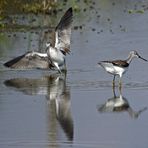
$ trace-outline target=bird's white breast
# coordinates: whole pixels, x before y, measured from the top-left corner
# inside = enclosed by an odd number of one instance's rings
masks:
[[[64,62],[65,55],[63,55],[63,53],[59,50],[55,50],[54,48],[50,48],[49,52],[50,56],[50,57],[53,62],[62,63]]]
[[[112,74],[119,75],[120,75],[121,78],[122,74],[124,74],[127,70],[127,68],[123,68],[118,66],[114,66],[114,65],[110,63],[107,63],[103,65],[106,71]]]
[[[127,70],[127,68],[117,67],[119,66],[114,66],[115,72],[119,75],[120,75],[121,78],[122,74],[124,74]]]

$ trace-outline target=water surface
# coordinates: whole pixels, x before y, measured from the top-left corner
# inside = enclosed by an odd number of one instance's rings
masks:
[[[47,33],[47,28],[41,29],[29,30],[25,32],[10,32],[6,31],[1,34],[0,50],[1,54],[0,59],[1,63],[0,82],[0,147],[7,148],[19,148],[56,147],[67,148],[72,147],[76,148],[85,147],[98,148],[96,147],[109,148],[116,147],[124,148],[147,147],[148,143],[147,139],[148,135],[148,113],[147,109],[148,105],[148,78],[147,74],[148,70],[148,63],[137,59],[133,60],[128,71],[123,77],[123,85],[121,93],[116,86],[115,93],[112,88],[112,76],[108,74],[101,68],[97,66],[97,61],[111,59],[126,58],[130,50],[137,50],[141,56],[148,59],[147,41],[148,27],[147,29],[148,18],[148,13],[146,9],[143,14],[136,11],[143,9],[143,5],[147,6],[146,1],[125,1],[121,3],[120,1],[103,1],[101,0],[96,2],[95,9],[90,8],[79,14],[75,14],[74,21],[74,28],[72,34],[71,54],[67,56],[67,66],[68,70],[67,75],[59,75],[56,71],[40,70],[13,70],[3,67],[2,63],[27,51],[39,49],[44,51],[45,47],[44,43],[48,40],[50,32]],[[119,101],[121,98],[123,106],[112,108],[106,106],[113,101]],[[54,24],[61,17],[60,13],[56,19],[55,17]],[[129,13],[129,10],[134,10],[133,13]]]

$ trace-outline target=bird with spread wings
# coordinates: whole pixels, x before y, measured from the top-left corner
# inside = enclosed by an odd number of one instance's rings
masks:
[[[48,44],[47,45],[47,49],[45,53],[36,52],[34,51],[28,52],[9,61],[5,63],[4,62],[4,66],[17,69],[30,69],[35,68],[44,69],[53,68],[57,68],[60,73],[61,73],[61,68],[63,65],[66,71],[66,64],[65,60],[66,54],[70,52],[70,48],[71,32],[73,17],[73,12],[72,8],[69,8],[65,13],[58,24],[55,29],[54,37],[55,37],[54,41],[54,45],[52,47],[50,43]]]

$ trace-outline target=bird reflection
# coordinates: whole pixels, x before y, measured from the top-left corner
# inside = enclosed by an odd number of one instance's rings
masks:
[[[58,75],[60,74],[52,74],[49,76],[45,76],[38,79],[24,78],[18,78],[7,80],[3,83],[8,87],[16,88],[15,89],[16,91],[20,91],[28,95],[45,95],[47,100],[48,112],[49,136],[50,138],[48,139],[55,141],[58,139],[59,129],[59,124],[60,126],[60,130],[61,128],[64,132],[68,140],[71,141],[73,140],[73,121],[71,113],[71,107],[70,94],[70,90],[66,85],[66,74]],[[55,137],[52,135],[56,135]],[[50,134],[53,133],[55,134]]]
[[[120,92],[119,96],[116,96],[115,88],[113,86],[113,97],[108,99],[104,104],[100,105],[97,106],[97,108],[100,113],[111,112],[122,112],[127,111],[130,117],[135,119],[139,117],[139,116],[143,111],[147,110],[147,107],[145,107],[137,111],[134,111],[129,104],[129,103],[126,98],[122,96],[121,90],[118,91]]]
[[[25,94],[30,95],[44,95],[48,94],[48,86],[50,82],[49,79],[50,81],[50,76],[45,76],[43,77],[34,79],[28,78],[16,78],[4,81],[4,83],[7,87],[11,87],[15,89],[16,91],[20,91]]]
[[[60,124],[60,125],[66,134],[68,138],[68,140],[72,141],[73,139],[73,120],[71,114],[71,109],[70,111],[71,106],[70,97],[70,93],[69,89],[66,85],[65,75],[61,75],[57,77],[58,76],[52,75],[50,78],[51,84],[50,82],[49,93],[46,98],[47,98],[49,107],[52,111],[50,113],[54,111],[57,119]],[[49,116],[54,116],[50,114],[49,114]],[[54,108],[50,108],[53,106],[54,106]]]

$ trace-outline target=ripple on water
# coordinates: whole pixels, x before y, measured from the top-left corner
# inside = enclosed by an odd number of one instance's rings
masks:
[[[112,87],[112,83],[109,81],[92,81],[78,80],[80,81],[69,82],[70,87],[72,87],[74,89],[78,89],[84,91],[91,91],[100,89],[104,89]]]
[[[100,147],[104,148],[109,147],[113,147],[117,144],[121,146],[122,144],[122,148],[123,147],[128,145],[126,143],[111,141],[113,142],[109,141],[107,142],[103,141],[105,142],[100,141],[98,142],[94,141],[88,142],[90,141],[85,142],[87,141],[74,141],[76,142],[68,141],[53,141],[37,140],[31,140],[15,139],[1,139],[0,141],[0,145],[6,147],[4,146],[9,147],[22,147],[26,148],[24,147],[31,148],[38,148],[43,147],[41,148],[48,147],[53,147],[51,148],[58,147],[64,148],[73,147],[78,148],[82,147],[87,148],[87,147],[96,148]]]
[[[127,83],[123,86],[126,88],[133,89],[148,89],[148,82],[129,82],[131,83]]]
[[[84,91],[86,90],[87,91],[96,90],[100,89],[99,90],[110,88],[112,88],[112,82],[110,81],[90,81],[81,80],[77,81],[69,82],[69,84],[72,88],[77,89]],[[148,89],[148,82],[131,82],[129,83],[123,83],[122,86],[123,88],[134,89]],[[117,84],[116,82],[115,87],[118,87],[118,83]]]

